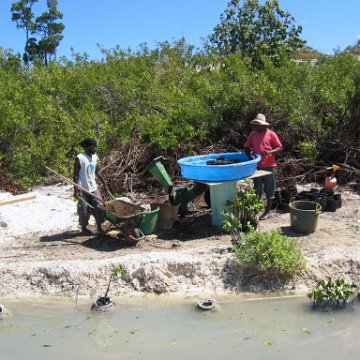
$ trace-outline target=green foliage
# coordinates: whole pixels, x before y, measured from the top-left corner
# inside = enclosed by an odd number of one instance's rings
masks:
[[[43,64],[47,65],[49,61],[56,53],[56,49],[59,45],[63,37],[62,33],[65,27],[61,22],[57,21],[63,18],[63,14],[57,9],[58,0],[46,0],[48,11],[44,12],[39,16],[35,18],[32,9],[33,5],[39,1],[37,0],[20,0],[13,3],[11,7],[12,17],[12,21],[16,22],[17,28],[20,28],[24,30],[26,35],[25,50],[23,57],[25,62],[41,61]]]
[[[299,142],[298,146],[300,151],[300,155],[302,159],[303,159],[305,164],[314,164],[317,159],[319,154],[317,149],[316,148],[316,144],[314,140],[312,141],[305,141]]]
[[[78,145],[84,137],[93,136],[98,140],[100,157],[107,155],[117,144],[129,142],[135,137],[144,142],[150,142],[157,148],[172,151],[180,149],[191,154],[198,145],[209,145],[225,135],[233,135],[238,143],[228,142],[240,149],[250,131],[249,120],[260,111],[268,115],[273,127],[279,134],[284,146],[284,154],[298,155],[299,148],[304,161],[317,158],[322,160],[327,142],[335,142],[349,124],[354,124],[360,90],[360,62],[348,54],[340,54],[325,59],[315,66],[308,63],[284,62],[280,67],[265,59],[261,69],[251,70],[246,59],[237,53],[221,57],[213,54],[196,53],[191,45],[181,39],[171,44],[166,41],[153,50],[149,50],[144,44],[138,52],[125,51],[117,47],[111,50],[103,50],[104,58],[101,62],[89,61],[85,55],[74,54],[74,60],[63,58],[59,61],[51,61],[46,67],[36,64],[30,67],[24,65],[19,56],[0,48],[0,172],[26,188],[40,181],[46,176],[42,165],[47,165],[67,176],[71,175],[74,156],[81,149]]]
[[[322,63],[315,73],[314,84],[314,89],[311,101],[314,107],[313,111],[316,117],[316,126],[315,130],[319,142],[333,142],[338,139],[349,118],[349,105],[356,94],[358,90],[358,85],[356,81],[360,74],[359,62],[356,58],[349,54],[343,53],[329,58]]]
[[[125,267],[121,264],[112,264],[112,276],[116,277],[120,277],[127,274],[127,271]]]
[[[267,232],[253,230],[245,234],[240,234],[238,241],[233,248],[237,260],[242,267],[248,268],[252,268],[260,272],[266,272],[286,276],[291,276],[305,268],[305,260],[302,254],[300,246],[297,239],[285,236],[278,230]]]
[[[313,302],[313,306],[319,308],[326,308],[330,307],[335,308],[343,307],[351,301],[354,296],[354,292],[358,289],[357,285],[348,283],[347,281],[342,278],[339,278],[334,281],[330,279],[327,281],[323,279],[318,280],[317,284],[312,290],[308,292],[307,297]]]
[[[356,43],[353,45],[346,47],[344,51],[356,56],[360,56],[360,40],[358,39]]]
[[[228,201],[226,205],[229,210],[224,212],[225,218],[223,224],[223,228],[226,232],[234,234],[238,234],[248,228],[255,227],[257,226],[258,219],[257,218],[259,212],[264,208],[264,204],[258,196],[253,188],[248,189],[243,191],[238,192],[234,201]]]
[[[228,7],[221,16],[221,23],[215,27],[213,33],[209,38],[210,41],[221,54],[239,53],[243,56],[249,57],[255,67],[262,66],[262,56],[268,56],[274,64],[279,65],[284,57],[288,57],[296,50],[303,47],[305,41],[299,37],[302,31],[302,26],[295,26],[295,20],[289,13],[282,10],[277,0],[266,0],[263,5],[257,0],[245,0],[243,4],[238,0],[233,0],[229,2]]]

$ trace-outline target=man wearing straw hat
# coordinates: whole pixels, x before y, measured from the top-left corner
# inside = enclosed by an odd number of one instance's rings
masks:
[[[260,216],[259,220],[265,220],[269,215],[275,195],[276,181],[276,173],[277,163],[274,155],[282,150],[282,145],[276,133],[269,129],[270,125],[266,120],[266,117],[260,113],[250,123],[254,128],[249,137],[244,145],[245,152],[249,154],[253,152],[260,155],[261,159],[256,167],[260,170],[265,170],[271,172],[271,175],[255,178],[253,179],[254,185],[257,195],[261,198],[264,191],[267,199],[266,206],[264,213]]]

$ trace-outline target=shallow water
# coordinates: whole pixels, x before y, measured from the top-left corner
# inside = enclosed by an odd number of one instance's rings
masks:
[[[356,345],[360,334],[360,305],[357,301],[352,308],[339,311],[321,312],[311,310],[307,305],[307,297],[295,297],[291,298],[250,300],[235,298],[218,301],[214,311],[199,311],[195,308],[196,300],[185,300],[180,303],[162,299],[145,301],[117,299],[117,305],[106,313],[89,311],[91,304],[76,304],[69,302],[50,301],[45,304],[33,301],[21,302],[4,302],[5,307],[11,311],[10,315],[0,320],[0,360],[12,360],[28,358],[37,359],[150,359],[240,359],[333,359],[350,356],[359,357],[360,347]]]

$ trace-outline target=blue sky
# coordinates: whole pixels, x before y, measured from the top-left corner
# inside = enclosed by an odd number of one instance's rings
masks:
[[[64,38],[58,49],[58,56],[64,55],[70,58],[71,54],[70,47],[80,53],[87,52],[92,60],[102,57],[96,43],[101,44],[104,48],[109,49],[118,45],[124,49],[129,48],[136,50],[139,44],[145,42],[152,48],[158,42],[167,40],[171,41],[184,36],[188,43],[201,47],[203,43],[202,39],[212,33],[214,26],[218,24],[221,13],[227,6],[228,0],[73,0],[59,0],[58,8],[64,15],[63,22],[65,26]],[[333,50],[339,48],[343,50],[346,46],[354,44],[360,37],[360,27],[358,19],[360,12],[360,0],[279,0],[281,8],[288,11],[295,17],[296,23],[303,26],[302,37],[307,40],[307,44],[325,53],[332,54]],[[11,22],[10,6],[15,0],[0,0],[0,47],[11,48],[16,52],[22,52],[25,36],[21,29],[17,29],[15,23]],[[46,0],[39,0],[37,6],[34,10],[38,16],[41,11],[41,4],[45,4]]]

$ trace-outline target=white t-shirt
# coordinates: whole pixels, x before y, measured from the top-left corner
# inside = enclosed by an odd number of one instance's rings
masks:
[[[90,192],[97,190],[97,186],[95,178],[95,174],[98,157],[96,154],[90,155],[84,152],[76,155],[80,162],[80,166],[79,179],[78,184]]]

